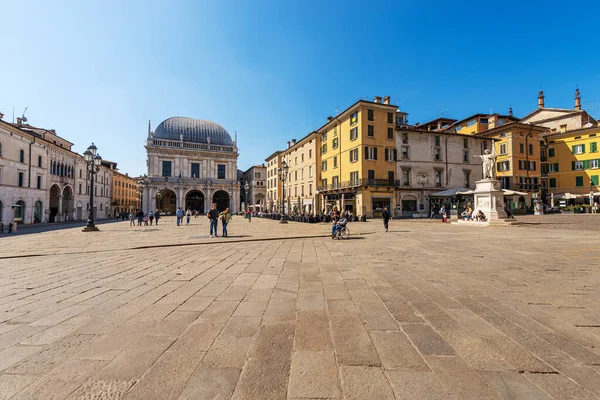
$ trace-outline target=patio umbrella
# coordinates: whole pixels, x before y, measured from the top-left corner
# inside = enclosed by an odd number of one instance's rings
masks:
[[[430,197],[451,197],[456,195],[459,194],[459,195],[469,191],[469,188],[460,187],[459,188],[455,188],[449,189],[431,194]]]

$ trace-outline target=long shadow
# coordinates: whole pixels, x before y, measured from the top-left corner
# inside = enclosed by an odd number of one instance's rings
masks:
[[[4,233],[0,233],[0,238],[12,236],[19,236],[53,231],[65,229],[78,228],[83,229],[86,225],[86,221],[72,221],[68,222],[41,224],[36,224],[21,226],[19,226],[17,232],[15,232],[8,234],[8,228],[5,223]],[[110,220],[105,220],[95,221],[95,225],[98,226],[125,221]]]

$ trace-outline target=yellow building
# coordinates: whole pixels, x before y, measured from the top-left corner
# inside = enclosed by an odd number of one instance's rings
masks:
[[[281,167],[282,155],[282,151],[277,151],[265,159],[267,171],[267,212],[279,212],[281,207],[282,195],[282,187],[281,180],[279,176],[279,170]]]
[[[517,121],[519,120],[512,115],[512,107],[507,115],[493,114],[474,114],[462,120],[454,122],[453,124],[442,130],[455,133],[472,135],[513,122]]]
[[[127,212],[125,213],[135,212],[140,206],[140,191],[137,178],[129,177],[128,174],[122,174],[115,169],[113,172],[113,180],[112,203],[113,215],[115,213]]]
[[[511,122],[483,131],[475,136],[495,139],[497,178],[501,183],[503,189],[513,190],[530,193],[541,193],[545,183],[542,177],[540,142],[543,141],[541,134],[547,131],[545,127],[517,122]]]
[[[320,135],[316,132],[311,132],[303,138],[298,141],[295,139],[288,143],[288,147],[281,155],[283,161],[285,161],[288,167],[288,175],[285,184],[286,212],[301,213],[312,213],[319,209],[319,202],[316,193],[317,186],[319,182],[318,167],[320,160],[319,151]]]
[[[599,191],[600,155],[598,147],[600,140],[600,127],[596,126],[576,130],[551,134],[547,136],[549,190],[555,199],[572,198],[577,197],[584,200],[579,202],[588,202],[590,192],[594,193],[595,201],[598,202]]]
[[[362,100],[358,101],[335,117],[328,117],[328,122],[317,130],[320,137],[320,178],[319,193],[322,197],[322,210],[328,210],[336,205],[340,211],[350,210],[354,215],[372,217],[381,215],[381,211],[387,205],[391,211],[395,208],[397,178],[395,174],[397,156],[395,134],[396,123],[406,121],[406,114],[397,112],[397,106],[391,105],[389,95],[382,99],[378,95],[373,102]]]

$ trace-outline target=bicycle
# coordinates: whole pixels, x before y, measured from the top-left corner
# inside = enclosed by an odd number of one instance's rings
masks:
[[[337,231],[334,237],[334,238],[339,240],[344,239],[349,239],[350,233],[349,227],[345,226],[338,230]]]

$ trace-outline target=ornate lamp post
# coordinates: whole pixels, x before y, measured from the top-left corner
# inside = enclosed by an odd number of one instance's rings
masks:
[[[280,223],[284,224],[289,223],[284,219],[285,207],[285,188],[286,180],[289,168],[286,162],[282,160],[282,165],[280,169],[279,167],[279,172],[280,178],[282,182],[282,195],[281,214],[281,218]]]
[[[247,210],[244,210],[245,213],[250,207],[248,196],[248,194],[250,187],[248,181],[246,181],[244,185],[245,194],[246,206]]]
[[[148,179],[146,174],[143,175],[139,177],[138,183],[140,188],[140,208],[142,211],[145,204],[143,196],[143,195],[145,191],[146,195],[147,199],[149,195],[148,184]],[[150,205],[149,203],[148,205],[148,212],[151,210]]]
[[[84,153],[84,158],[86,165],[86,169],[90,177],[90,200],[87,224],[83,230],[85,232],[96,231],[100,230],[95,226],[94,219],[93,205],[94,203],[94,174],[99,171],[102,159],[100,155],[97,152],[97,147],[92,143]]]

